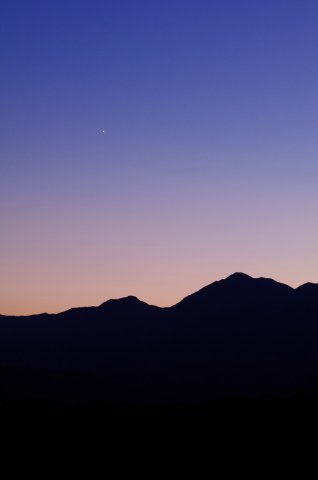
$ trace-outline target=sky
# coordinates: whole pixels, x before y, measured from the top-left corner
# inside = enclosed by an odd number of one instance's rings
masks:
[[[74,306],[97,305],[108,299],[132,295],[158,306],[170,306],[205,285],[240,270],[253,276],[270,277],[295,287],[307,281],[318,282],[318,53],[318,3],[314,0],[168,0],[62,0],[1,0],[0,13],[0,313],[17,315],[45,312],[58,312]]]

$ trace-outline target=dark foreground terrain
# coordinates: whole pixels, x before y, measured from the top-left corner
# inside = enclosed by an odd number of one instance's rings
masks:
[[[318,284],[307,284],[295,289],[269,279],[255,279],[243,274],[234,274],[226,279],[211,284],[169,308],[151,306],[133,297],[107,301],[98,307],[77,308],[55,315],[44,314],[27,317],[0,317],[0,392],[1,472],[4,479],[16,478],[125,479],[133,478],[160,479],[250,478],[255,479],[313,479],[318,477]]]
[[[318,477],[318,429],[317,398],[296,398],[287,400],[269,399],[258,400],[228,399],[218,400],[204,406],[150,406],[146,407],[100,404],[74,406],[35,401],[11,403],[3,402],[1,406],[0,422],[2,446],[1,453],[1,463],[2,479],[23,478],[111,479],[139,478],[144,479],[214,479],[240,478],[263,479],[313,479]]]

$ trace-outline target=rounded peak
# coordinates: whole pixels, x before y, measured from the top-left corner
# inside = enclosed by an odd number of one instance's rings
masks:
[[[225,280],[240,280],[238,281],[245,280],[243,281],[249,280],[253,280],[253,277],[250,276],[242,272],[235,272],[226,278]]]
[[[130,306],[144,304],[144,303],[135,296],[131,295],[127,296],[116,299],[110,299],[100,305],[100,307],[103,307],[113,305],[117,305]]]
[[[136,301],[136,300],[139,301],[141,300],[137,299],[139,298],[133,295],[127,295],[129,296],[122,297],[117,300],[126,300],[133,301],[131,300]]]
[[[138,297],[131,295],[127,295],[129,296],[123,297],[117,300],[118,301],[124,302],[127,303],[142,303],[144,302],[140,302],[142,301],[138,299]]]
[[[294,290],[293,288],[283,283],[277,281],[271,278],[261,277],[254,278],[244,273],[236,272],[225,279],[222,283],[226,285],[230,285],[234,288],[238,288],[242,287],[251,288],[251,287],[260,289],[260,288],[269,290],[270,289],[290,291]]]
[[[305,291],[317,291],[318,287],[318,283],[308,282],[306,283],[305,283],[296,288],[296,291],[300,292]]]

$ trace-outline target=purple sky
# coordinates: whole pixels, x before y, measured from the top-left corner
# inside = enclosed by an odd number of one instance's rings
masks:
[[[0,9],[1,80],[0,151],[0,314],[26,314],[44,311],[57,312],[72,306],[99,304],[109,298],[134,294],[146,301],[159,305],[171,305],[192,291],[236,271],[243,271],[254,276],[269,276],[294,286],[307,281],[318,282],[318,135],[318,5],[316,1],[271,0],[264,2],[242,0],[150,1],[61,1],[3,0]]]

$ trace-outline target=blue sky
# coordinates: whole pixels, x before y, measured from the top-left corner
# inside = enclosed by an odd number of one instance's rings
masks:
[[[268,275],[295,285],[307,280],[318,281],[318,261],[316,251],[318,228],[316,222],[318,169],[317,164],[318,4],[313,1],[90,1],[19,1],[1,1],[0,22],[1,81],[0,152],[0,214],[2,229],[0,264],[5,286],[0,296],[0,309],[5,313],[58,310],[70,305],[96,303],[112,296],[135,294],[156,304],[170,304],[194,289],[239,269],[255,275]]]

